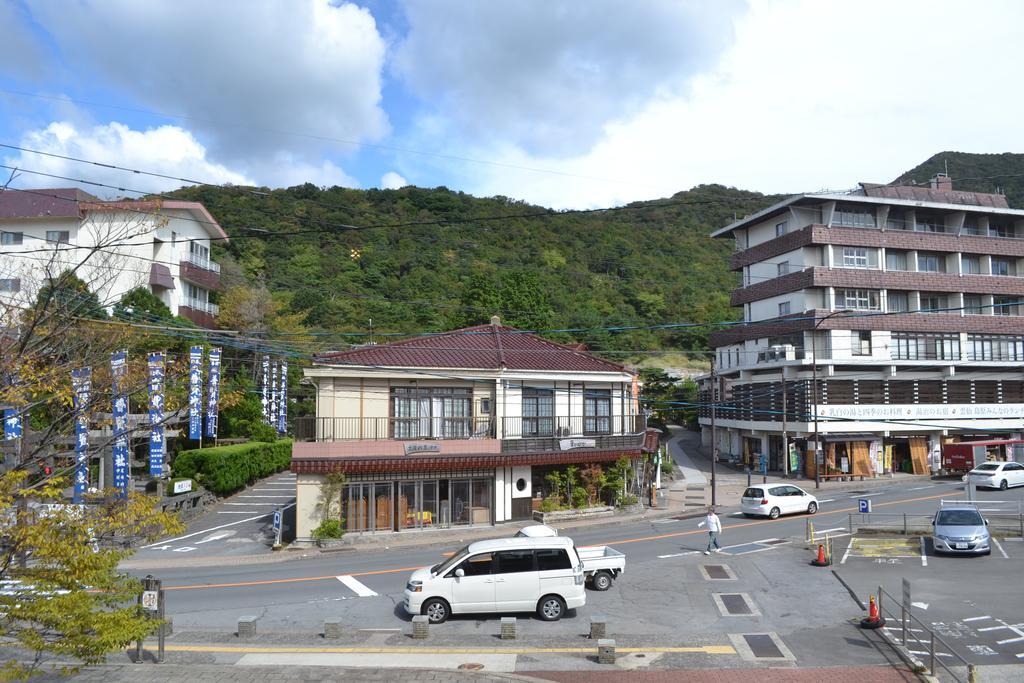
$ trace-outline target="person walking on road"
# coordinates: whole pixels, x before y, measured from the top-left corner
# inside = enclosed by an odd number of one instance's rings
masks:
[[[707,526],[709,534],[709,541],[706,549],[704,555],[709,555],[713,544],[715,548],[715,552],[722,552],[718,542],[718,537],[721,531],[721,522],[713,507],[709,507],[705,520],[699,523],[697,527],[702,527]]]

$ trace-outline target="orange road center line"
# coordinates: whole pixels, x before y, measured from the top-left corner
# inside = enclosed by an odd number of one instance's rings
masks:
[[[327,576],[299,577],[226,583],[168,586],[162,588],[166,591],[244,587],[315,581],[337,581],[337,574]],[[695,530],[608,541],[604,543],[578,547],[585,548],[599,545],[619,545],[693,535],[706,534],[704,529]],[[389,569],[371,570],[360,572],[351,572],[349,576],[366,576],[410,572],[421,568],[421,566]],[[942,498],[946,493],[888,502],[878,503],[874,507],[880,507]],[[780,518],[773,520],[768,519],[723,526],[723,530],[790,521]],[[819,511],[818,517],[857,511],[856,506],[823,513]]]

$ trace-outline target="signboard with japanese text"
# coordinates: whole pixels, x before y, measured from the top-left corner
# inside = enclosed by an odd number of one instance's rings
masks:
[[[73,398],[75,414],[75,470],[73,486],[73,503],[80,503],[88,487],[89,461],[88,447],[89,407],[91,392],[91,368],[86,367],[72,371]]]
[[[22,438],[23,433],[22,422],[22,418],[17,408],[6,408],[4,411],[4,439],[9,440]]]
[[[215,439],[217,437],[218,419],[219,387],[221,364],[221,348],[212,348],[209,357],[208,389],[206,419],[206,437]]]
[[[160,353],[153,353],[148,356],[149,390],[150,453],[149,464],[149,475],[158,477],[163,475],[165,452],[164,423],[164,398],[163,389],[165,374],[164,354]]]
[[[276,426],[278,433],[283,434],[287,431],[287,362],[282,360],[279,382],[279,394]]]
[[[189,354],[189,393],[188,397],[189,409],[189,438],[193,440],[200,440],[202,436],[203,413],[202,408],[202,378],[203,346],[191,346]]]
[[[261,404],[262,404],[264,420],[269,423],[270,419],[269,404],[270,360],[269,356],[263,356],[262,361],[262,365]]]
[[[127,423],[129,410],[128,397],[125,391],[125,383],[127,371],[127,351],[120,351],[111,354],[112,400],[112,407],[114,440],[112,448],[113,472],[113,483],[115,488],[119,490],[122,497],[127,497],[128,492],[129,472],[128,427]]]
[[[278,390],[278,362],[271,362],[271,377],[269,395],[268,399],[269,401],[268,424],[272,426],[276,427],[276,423]]]

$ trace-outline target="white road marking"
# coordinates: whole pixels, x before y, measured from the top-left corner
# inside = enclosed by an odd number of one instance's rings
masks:
[[[909,653],[919,655],[929,655],[930,653],[926,651],[920,651],[908,650]],[[950,657],[953,655],[949,653],[939,652],[934,653],[938,656],[943,656]]]
[[[255,510],[249,510],[245,511],[217,511],[216,514],[245,514],[256,515],[260,513]],[[273,513],[267,513],[260,516],[268,516]],[[239,520],[242,521],[248,521],[246,520]]]
[[[824,529],[820,530],[816,529],[815,531],[815,535],[820,534],[833,532],[840,531],[846,531],[846,527],[839,527],[837,528]]]
[[[142,548],[149,548],[160,545],[163,543],[170,543],[190,538],[239,524],[264,518],[272,515],[273,511],[269,513],[262,513],[250,518],[240,520],[211,528],[198,531],[175,538],[169,539],[145,546]],[[218,511],[218,514],[244,514],[240,511]],[[295,506],[294,502],[283,507],[282,510]]]
[[[961,621],[967,622],[970,622],[984,620],[993,618],[990,616],[986,615],[984,616],[966,618]]]
[[[224,505],[233,506],[248,506],[248,507],[264,505],[275,505],[278,503],[270,502],[260,502],[252,501],[254,502],[238,503],[231,503],[233,502],[224,503]]]
[[[841,560],[840,565],[844,565],[850,553],[852,547],[854,538],[851,536],[850,542]]]
[[[881,628],[886,631],[901,631],[902,627],[899,626],[891,627],[886,626]],[[908,627],[907,630],[913,632],[924,632],[926,629],[914,628]]]
[[[920,549],[922,566],[927,566],[927,559],[925,539],[922,535],[919,540],[920,540]],[[927,607],[924,608],[927,609]]]
[[[189,552],[198,549],[192,546],[185,546],[183,547],[172,550],[172,552]]]
[[[1003,645],[1004,644],[1024,641],[1024,637],[1018,637],[1016,638],[1009,639],[998,641],[997,640],[997,644]]]
[[[678,557],[690,555],[697,554],[702,551],[689,551],[687,552],[678,553],[672,554],[662,555],[656,556],[660,559],[665,559]]]
[[[225,533],[209,537],[201,541],[197,541],[196,545],[202,544],[230,537],[233,533]]]
[[[371,597],[379,595],[364,584],[348,574],[335,577],[341,582],[356,593],[361,597]]]
[[[1008,555],[1002,546],[996,538],[992,536],[991,540],[993,541],[1000,552],[1005,559],[1009,559]]]
[[[819,499],[819,501],[817,502],[822,503],[833,502],[837,499],[831,498],[829,499]]]
[[[919,602],[912,602],[910,606],[920,608],[926,610],[927,610],[929,606],[929,603]]]
[[[977,629],[980,632],[984,632],[1012,628],[1008,625],[1002,625],[998,626],[981,628]],[[963,620],[966,621],[968,620]]]
[[[1021,658],[1024,659],[1024,653],[1020,653],[1015,655],[1017,658]]]
[[[295,498],[294,494],[268,495],[259,495],[247,494],[237,496],[237,498],[261,498],[259,499],[268,498],[277,499],[286,498]]]
[[[937,485],[929,485],[927,486],[918,487],[910,488],[906,489],[906,491],[915,491],[928,489],[933,488]]]

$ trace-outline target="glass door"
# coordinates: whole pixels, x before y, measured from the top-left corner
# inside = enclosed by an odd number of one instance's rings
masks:
[[[377,531],[388,530],[393,530],[392,487],[391,482],[373,484],[374,496],[374,507],[373,530]]]
[[[451,524],[456,525],[467,525],[471,523],[471,480],[466,479],[464,480],[451,480],[450,486]]]

